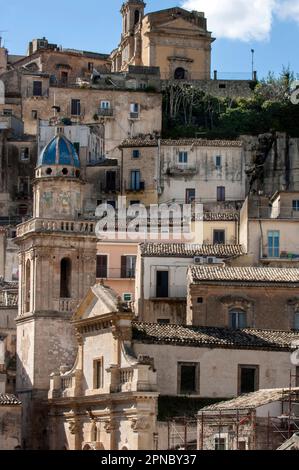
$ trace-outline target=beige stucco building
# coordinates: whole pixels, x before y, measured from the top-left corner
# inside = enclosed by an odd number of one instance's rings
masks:
[[[203,264],[223,265],[224,262],[232,264],[237,263],[238,258],[243,255],[242,247],[238,245],[200,245],[184,243],[174,243],[148,242],[139,245],[138,250],[136,268],[135,303],[135,311],[140,321],[176,324],[186,324],[186,320],[187,272],[190,265]]]
[[[250,195],[246,200],[241,211],[240,218],[240,241],[248,255],[248,262],[255,265],[262,264],[266,266],[295,267],[299,266],[299,239],[298,235],[299,219],[299,192],[291,191],[276,192],[271,198],[263,196],[258,196]]]

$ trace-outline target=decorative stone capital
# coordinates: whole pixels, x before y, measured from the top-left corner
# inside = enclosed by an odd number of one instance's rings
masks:
[[[78,433],[80,429],[80,420],[77,418],[70,418],[72,419],[67,419],[69,430],[72,435],[74,435]]]
[[[146,417],[140,417],[138,418],[134,418],[132,419],[131,428],[134,432],[147,431],[150,427],[149,419]]]
[[[118,429],[119,425],[116,420],[108,420],[104,422],[104,428],[106,432],[107,433],[109,434],[114,431]]]

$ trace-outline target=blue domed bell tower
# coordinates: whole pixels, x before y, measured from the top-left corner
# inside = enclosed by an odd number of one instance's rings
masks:
[[[26,448],[47,448],[47,410],[46,406],[51,374],[62,366],[71,367],[75,358],[77,348],[71,321],[72,315],[76,307],[96,280],[96,252],[95,221],[85,220],[83,210],[84,189],[79,158],[73,145],[62,133],[58,133],[41,152],[36,169],[36,176],[34,184],[34,205],[33,218],[17,227],[17,242],[19,246],[19,311],[17,321],[17,391],[23,404],[23,434]]]

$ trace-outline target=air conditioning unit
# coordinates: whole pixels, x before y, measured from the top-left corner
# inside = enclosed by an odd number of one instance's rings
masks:
[[[208,257],[207,260],[207,264],[209,264],[209,265],[217,263],[217,258],[213,257]]]
[[[202,257],[194,257],[194,263],[197,264],[201,264],[201,265],[206,263],[206,259]]]

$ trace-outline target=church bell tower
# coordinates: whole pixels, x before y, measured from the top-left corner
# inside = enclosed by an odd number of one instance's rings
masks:
[[[17,321],[17,357],[17,392],[23,404],[23,416],[24,444],[25,448],[47,448],[47,428],[46,403],[50,380],[50,374],[62,365],[71,366],[76,355],[76,343],[70,319],[75,308],[96,280],[96,252],[95,221],[84,220],[83,210],[84,183],[81,177],[81,171],[79,158],[73,145],[64,135],[62,129],[43,150],[38,161],[34,186],[34,209],[33,218],[17,227],[17,242],[19,246],[19,309]]]

